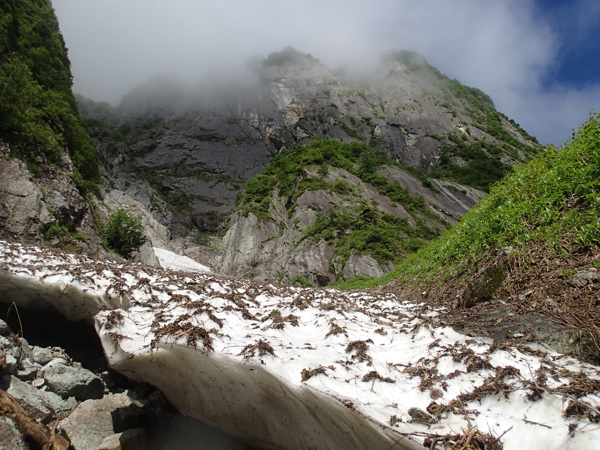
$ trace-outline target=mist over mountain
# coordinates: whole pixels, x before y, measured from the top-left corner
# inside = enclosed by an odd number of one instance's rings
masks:
[[[413,250],[459,218],[493,182],[497,181],[516,163],[528,160],[539,150],[538,142],[515,123],[495,110],[492,99],[484,93],[447,78],[415,52],[399,51],[383,53],[369,72],[332,71],[317,58],[288,47],[261,60],[255,59],[245,65],[245,70],[220,79],[189,85],[167,76],[154,77],[125,96],[117,107],[80,99],[78,105],[105,165],[106,187],[119,189],[145,205],[159,222],[168,227],[175,236],[221,235],[234,228],[248,240],[255,232],[261,235],[260,242],[273,237],[273,231],[261,230],[262,225],[240,226],[235,222],[247,216],[255,200],[263,205],[252,213],[264,223],[278,231],[294,229],[292,215],[275,219],[280,190],[266,190],[248,204],[239,197],[243,185],[262,172],[273,159],[317,139],[360,144],[382,155],[372,166],[383,179],[371,180],[342,165],[339,172],[322,185],[317,183],[303,190],[317,197],[295,211],[305,219],[295,238],[285,237],[295,248],[318,213],[327,215],[332,204],[338,209],[358,208],[369,185],[389,182],[407,190],[405,200],[427,198],[423,211],[407,212],[401,200],[383,200],[392,194],[381,191],[376,202],[390,202],[391,207],[375,213],[377,217],[385,213],[406,219],[409,229],[426,226],[431,232],[409,232]],[[285,272],[284,281],[300,274],[315,281],[335,278],[329,262],[335,246],[316,242],[318,269],[311,263],[301,270],[290,253],[287,258],[293,269],[275,257],[260,276],[270,278]],[[227,273],[244,273],[258,262],[250,253],[234,263],[220,257],[214,261]],[[320,164],[324,174],[332,163],[328,159],[299,163],[295,185],[313,177]],[[368,262],[372,269],[346,269],[346,274],[382,274],[396,263],[396,258]],[[348,190],[357,195],[327,197],[328,186],[354,176]],[[220,252],[233,254],[227,243],[240,247],[239,238],[229,236]],[[287,207],[303,198],[298,194],[290,194]],[[352,165],[367,157],[356,154],[347,161]],[[452,190],[431,178],[456,184]],[[279,238],[271,243],[284,255]],[[445,200],[436,199],[436,192],[442,191]],[[273,198],[272,211],[267,206],[267,198]],[[372,252],[365,248],[361,251],[367,257]],[[385,169],[395,164],[399,169]]]

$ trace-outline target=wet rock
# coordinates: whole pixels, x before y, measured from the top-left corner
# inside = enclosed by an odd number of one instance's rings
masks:
[[[26,445],[21,434],[15,426],[14,422],[10,419],[6,417],[0,417],[0,450],[28,450],[29,447]]]
[[[64,398],[74,396],[77,400],[81,401],[89,399],[97,399],[102,398],[105,389],[104,382],[97,376],[87,369],[65,365],[61,359],[55,359],[42,368],[40,372],[50,390]]]
[[[574,276],[572,280],[573,284],[581,288],[594,283],[600,281],[600,274],[596,268],[590,266],[590,268],[577,272]]]
[[[114,435],[117,429],[125,425],[120,418],[115,418],[115,412],[124,408],[129,409],[132,405],[141,409],[141,405],[130,398],[125,394],[110,394],[99,400],[87,400],[79,404],[75,410],[65,419],[60,422],[59,426],[62,430],[69,438],[75,450],[97,450],[106,438]]]
[[[6,376],[1,379],[1,388],[14,397],[17,402],[30,417],[45,422],[56,416],[61,416],[67,414],[75,408],[77,403],[73,397],[65,401],[59,396],[51,392],[44,391],[37,389],[13,376],[10,377]]]

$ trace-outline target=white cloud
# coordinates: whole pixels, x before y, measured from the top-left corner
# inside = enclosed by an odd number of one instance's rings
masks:
[[[189,81],[216,70],[234,72],[250,56],[268,54],[289,45],[312,54],[333,68],[347,60],[369,62],[374,55],[392,48],[418,51],[445,74],[464,83],[481,89],[493,98],[498,108],[544,142],[565,140],[600,99],[600,84],[577,90],[558,86],[544,87],[543,81],[554,67],[560,50],[564,48],[560,33],[532,0],[508,0],[500,2],[484,2],[477,0],[373,0],[369,2],[354,0],[306,0],[301,2],[285,0],[225,0],[218,2],[143,0],[105,0],[100,2],[53,0],[72,60],[76,91],[96,99],[115,103],[134,87],[158,72],[173,72]],[[597,0],[580,0],[577,17],[581,28],[592,27],[594,22],[587,19],[600,16]]]

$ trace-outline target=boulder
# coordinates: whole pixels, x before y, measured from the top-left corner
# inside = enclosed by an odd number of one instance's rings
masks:
[[[58,395],[52,392],[44,391],[37,389],[13,376],[4,376],[1,381],[1,385],[2,389],[15,398],[17,402],[30,417],[45,422],[53,417],[65,415],[72,411],[77,405],[76,400],[72,397],[65,401]]]
[[[32,346],[32,358],[34,362],[39,364],[43,366],[47,364],[54,359],[55,355],[53,350],[49,348],[44,348],[36,346]]]
[[[600,274],[596,268],[590,266],[590,268],[583,270],[577,272],[574,276],[572,280],[573,284],[581,288],[586,286],[590,284],[593,284],[600,281]]]
[[[138,425],[148,425],[142,420],[131,420],[132,416],[128,414],[117,414],[119,410],[134,411],[141,409],[141,404],[133,400],[125,394],[110,394],[99,400],[87,400],[79,404],[68,417],[60,422],[59,427],[69,438],[75,450],[97,450],[103,443],[105,439],[112,436],[117,432],[126,431],[123,427],[130,424],[132,428],[138,428]]]
[[[32,363],[28,360],[23,360],[21,366],[17,371],[16,375],[20,380],[25,381],[29,381],[34,380],[37,376],[38,372],[42,367],[41,365],[36,363]]]
[[[0,319],[0,336],[4,336],[8,335],[11,331],[6,322]]]
[[[13,374],[17,372],[17,360],[12,354],[8,353],[4,350],[0,349],[0,375],[5,374]]]
[[[506,279],[509,272],[508,264],[498,263],[482,270],[466,287],[462,297],[465,307],[472,307],[479,303],[485,302],[491,299],[493,295]]]
[[[40,372],[50,390],[65,398],[73,396],[79,401],[102,398],[105,389],[104,382],[97,376],[87,369],[66,365],[62,359],[55,359],[42,368]]]

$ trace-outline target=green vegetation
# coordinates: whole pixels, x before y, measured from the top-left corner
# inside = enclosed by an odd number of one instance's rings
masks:
[[[243,212],[246,216],[250,212],[267,221],[272,192],[276,190],[277,194],[282,198],[290,210],[293,211],[295,200],[308,190],[324,190],[344,195],[351,193],[351,186],[343,180],[338,180],[333,184],[323,180],[330,167],[336,167],[348,171],[367,183],[377,188],[380,193],[401,204],[410,212],[419,212],[436,220],[440,220],[428,210],[422,197],[412,196],[408,190],[397,183],[391,183],[383,176],[377,174],[376,169],[384,164],[394,164],[382,154],[361,143],[342,143],[332,140],[316,139],[307,145],[299,145],[290,150],[283,150],[267,165],[262,172],[247,182],[237,199],[237,205],[243,205]],[[317,172],[319,176],[309,176],[306,171],[306,166],[319,166]]]
[[[320,61],[316,58],[312,57],[312,55],[302,53],[289,46],[280,52],[276,52],[269,54],[267,58],[263,62],[263,66],[282,66],[287,62],[300,57],[304,57],[310,60],[316,62]]]
[[[146,242],[146,238],[143,233],[144,229],[142,225],[142,217],[138,215],[134,215],[127,211],[119,210],[110,216],[107,222],[104,226],[104,233],[107,247],[124,258],[129,259],[134,251],[136,251]]]
[[[292,284],[298,286],[306,288],[308,287],[312,287],[315,285],[314,284],[303,276],[298,274],[299,275],[295,275],[292,279]]]
[[[390,273],[379,279],[350,280],[340,287],[347,288],[367,288],[395,280],[402,284],[418,282],[426,288],[434,283],[443,283],[447,277],[475,271],[485,257],[495,248],[511,248],[515,256],[531,245],[545,248],[549,255],[559,258],[568,258],[573,251],[585,250],[600,245],[600,115],[592,114],[591,118],[581,127],[576,135],[559,150],[550,144],[541,155],[516,168],[502,181],[491,188],[488,196],[462,218],[460,223],[401,263]]]
[[[377,169],[384,164],[394,164],[382,154],[360,143],[342,143],[331,140],[317,139],[307,145],[294,147],[291,151],[282,151],[266,166],[262,173],[249,180],[236,200],[244,215],[252,213],[263,220],[268,220],[272,196],[277,194],[288,208],[289,214],[293,213],[297,199],[307,190],[322,190],[342,196],[352,195],[354,191],[351,185],[343,179],[337,179],[333,184],[323,180],[330,172],[330,166],[346,170],[377,189],[380,194],[401,205],[413,216],[414,222],[379,211],[376,207],[363,201],[357,206],[329,210],[328,214],[318,213],[314,222],[304,233],[302,240],[309,239],[315,242],[324,241],[337,248],[330,262],[330,271],[340,277],[340,270],[352,253],[372,255],[380,263],[396,263],[408,253],[416,251],[427,241],[439,235],[439,230],[426,222],[425,218],[430,218],[443,227],[440,218],[430,211],[422,197],[410,195],[409,190],[377,173]],[[305,169],[310,166],[317,166],[317,176],[309,175]]]
[[[89,136],[81,125],[74,97],[71,91],[72,77],[67,53],[54,11],[47,0],[16,0],[1,2],[0,29],[0,138],[10,144],[17,155],[27,162],[33,174],[39,173],[36,163],[37,155],[44,154],[51,163],[58,163],[60,154],[67,149],[74,164],[83,178],[80,184],[81,188],[91,187],[89,182],[97,181],[99,176],[97,154]]]
[[[450,180],[463,185],[475,187],[487,191],[492,184],[502,179],[511,168],[500,161],[500,149],[489,144],[482,144],[479,140],[474,143],[466,142],[455,136],[449,136],[448,140],[452,142],[443,144],[440,153],[439,161],[428,175],[434,178]],[[458,156],[467,163],[463,167],[452,162],[452,156]],[[486,150],[494,156],[488,155],[485,150]]]
[[[83,242],[87,240],[87,238],[73,229],[70,229],[66,226],[57,222],[45,226],[41,225],[38,227],[44,236],[45,243],[48,243],[54,239],[58,239],[58,245],[64,249],[70,249],[73,241],[79,241]]]
[[[477,126],[500,141],[521,150],[526,154],[533,155],[537,153],[537,147],[525,144],[519,141],[506,131],[502,125],[503,119],[508,120],[505,116],[497,112],[490,97],[478,89],[465,86],[456,80],[451,80],[449,86],[449,91],[446,98],[451,101],[452,97],[462,100],[466,107],[467,111],[471,116]],[[537,145],[537,140],[522,129],[519,125],[512,121],[511,123],[515,126],[520,133],[522,137]]]
[[[380,263],[392,262],[396,263],[408,253],[412,253],[425,244],[424,239],[431,239],[439,235],[438,230],[428,226],[423,219],[417,218],[417,227],[411,227],[408,220],[385,213],[381,213],[375,209],[363,203],[357,207],[345,208],[340,211],[331,210],[327,216],[319,212],[314,222],[304,233],[303,239],[310,239],[316,242],[322,240],[334,246],[336,250],[330,261],[329,269],[339,280],[341,276],[337,268],[343,268],[346,262],[352,253],[368,253]]]

